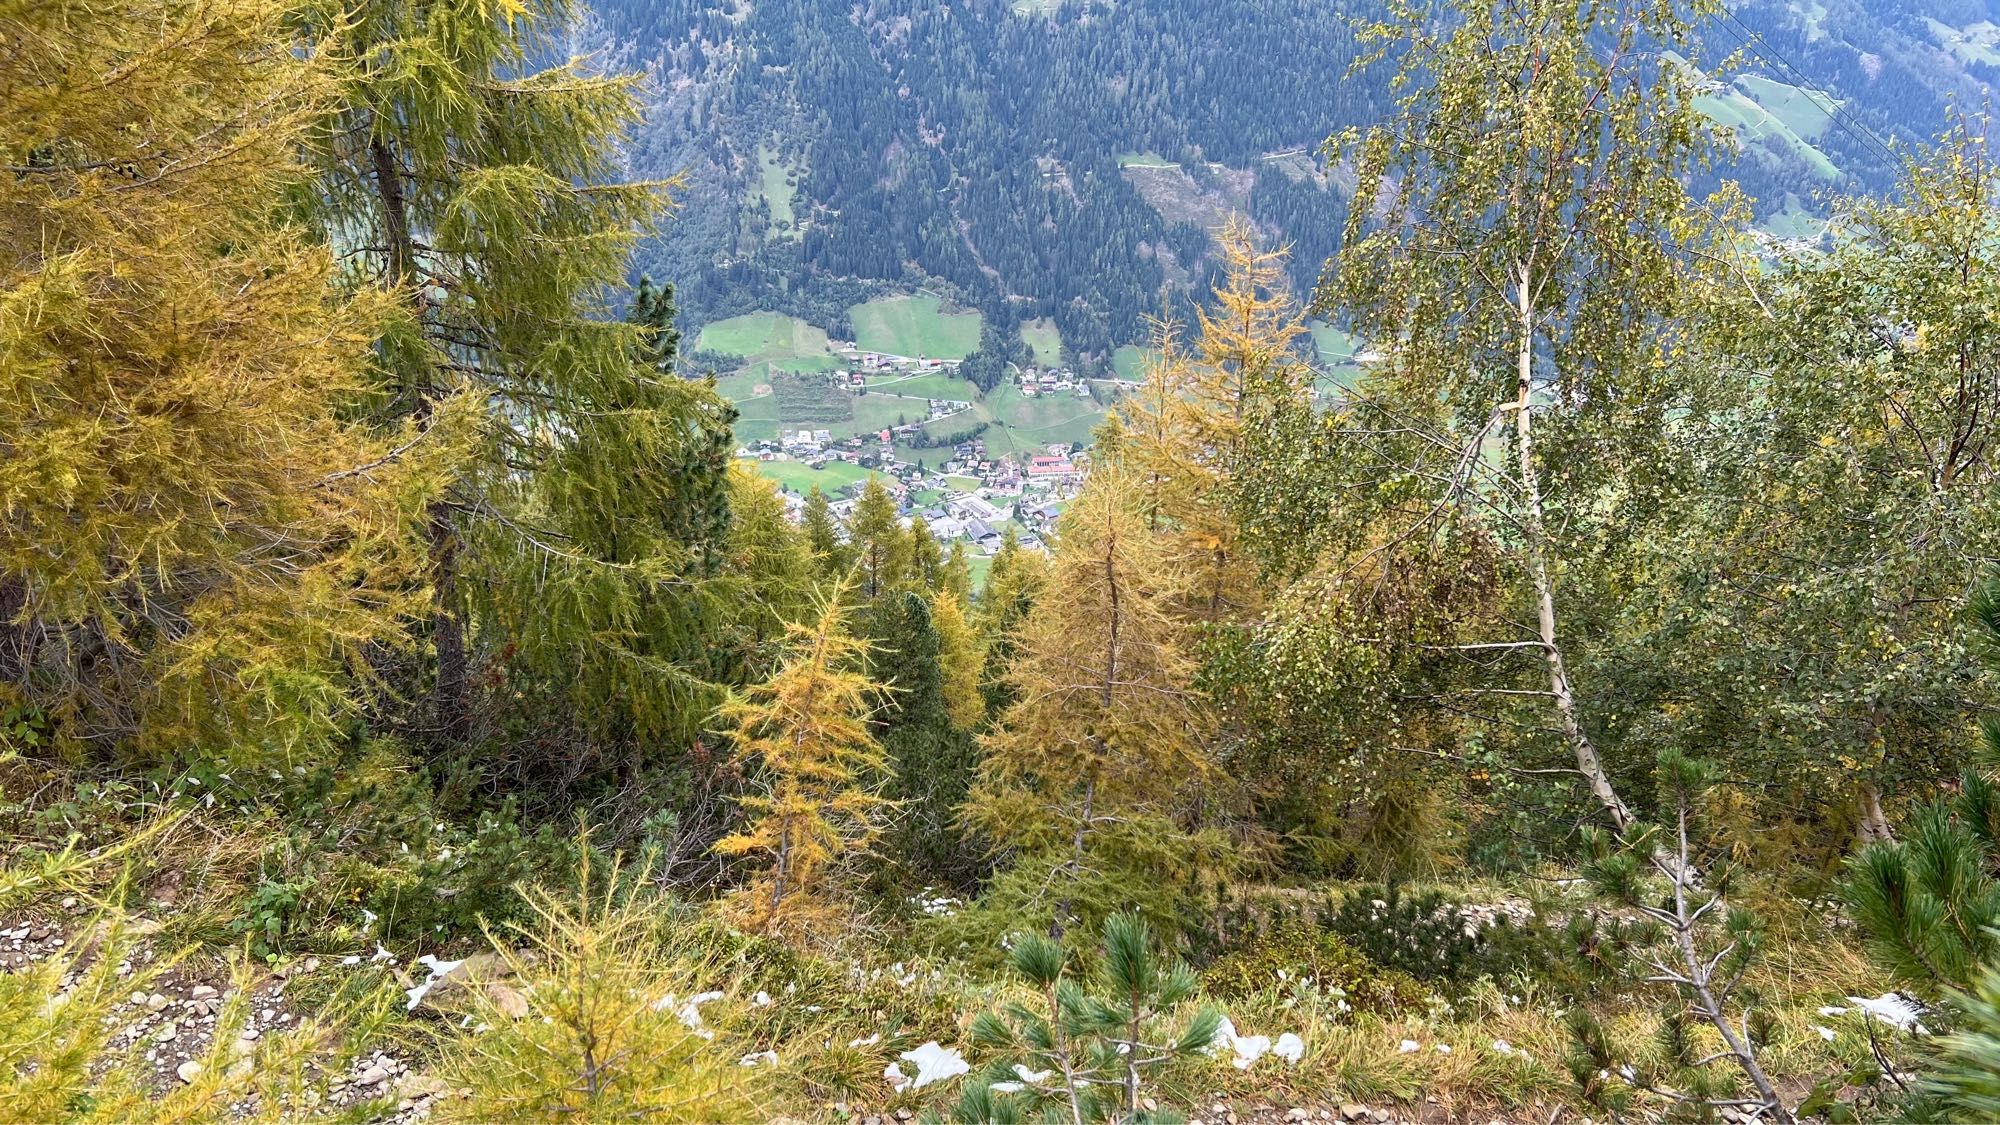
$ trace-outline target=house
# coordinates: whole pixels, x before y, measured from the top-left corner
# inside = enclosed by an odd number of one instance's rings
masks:
[[[1067,456],[1035,456],[1030,459],[1025,471],[1031,480],[1042,481],[1062,481],[1075,479],[1078,474]]]

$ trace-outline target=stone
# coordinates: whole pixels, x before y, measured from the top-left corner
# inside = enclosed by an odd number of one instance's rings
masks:
[[[487,997],[494,1007],[510,1019],[525,1019],[531,1014],[531,1008],[527,1000],[518,990],[501,983],[493,982],[487,984],[484,990]]]
[[[160,1011],[167,1007],[170,1001],[164,994],[154,993],[147,998],[146,1006],[149,1011],[156,1012]]]
[[[217,989],[204,983],[192,988],[189,995],[190,999],[197,1001],[205,1001],[216,997],[220,994]]]
[[[355,1083],[359,1085],[376,1085],[386,1080],[389,1075],[389,1071],[379,1063],[368,1067],[355,1077]]]
[[[239,1034],[239,1040],[244,1041],[255,1041],[260,1037],[261,1033],[256,1027],[245,1027]]]
[[[442,1096],[449,1092],[449,1086],[444,1080],[433,1075],[411,1073],[403,1076],[397,1083],[397,1091],[404,1097],[415,1099]]]
[[[160,1026],[153,1036],[156,1041],[163,1043],[172,1041],[178,1036],[178,1026],[172,1021],[167,1021]]]
[[[202,1071],[202,1064],[195,1060],[188,1060],[181,1063],[176,1069],[176,1075],[185,1084],[192,1084]]]
[[[1286,1111],[1285,1118],[1288,1121],[1305,1121],[1310,1119],[1311,1115],[1307,1109],[1300,1107],[1294,1107]]]

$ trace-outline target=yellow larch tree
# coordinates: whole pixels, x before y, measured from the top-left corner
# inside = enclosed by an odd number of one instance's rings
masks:
[[[0,493],[0,710],[17,709],[69,753],[174,752],[193,747],[287,753],[325,734],[349,706],[365,645],[396,638],[420,591],[410,533],[450,425],[419,444],[408,431],[368,432],[346,421],[382,307],[374,295],[336,296],[334,253],[277,216],[300,176],[296,156],[334,86],[316,51],[286,33],[287,4],[274,0],[48,1],[0,8],[0,149],[9,168],[0,189]]]
[[[931,595],[932,626],[939,636],[939,662],[941,667],[946,710],[953,724],[964,730],[973,730],[985,716],[985,701],[980,691],[986,656],[959,597],[949,589],[939,589]]]
[[[1208,771],[1204,739],[1213,724],[1193,683],[1196,672],[1189,626],[1175,612],[1186,582],[1166,538],[1150,530],[1131,468],[1115,460],[1102,462],[1064,516],[1043,592],[1013,635],[1014,651],[1005,678],[1013,699],[985,740],[986,755],[963,816],[1015,862],[996,884],[994,902],[1025,917],[1046,917],[1057,926],[1135,904],[1166,913],[1164,903],[1202,839],[1184,822],[1184,797]]]
[[[1253,229],[1239,221],[1226,227],[1221,236],[1225,275],[1214,291],[1214,307],[1200,309],[1194,339],[1184,343],[1178,327],[1164,323],[1157,327],[1154,354],[1139,392],[1120,403],[1119,445],[1144,496],[1149,526],[1168,534],[1180,564],[1194,574],[1183,609],[1201,620],[1240,619],[1261,603],[1255,565],[1241,548],[1238,516],[1228,505],[1245,450],[1244,437],[1268,417],[1271,406],[1307,393],[1314,373],[1297,352],[1297,342],[1307,331],[1301,311],[1285,289],[1285,252],[1259,249]]]
[[[879,831],[879,815],[891,804],[878,794],[888,771],[888,762],[868,723],[879,688],[857,669],[868,646],[850,634],[841,597],[829,597],[813,623],[788,626],[788,656],[773,677],[724,704],[718,715],[735,744],[735,759],[757,791],[740,798],[748,824],[715,844],[719,854],[752,857],[763,866],[729,901],[729,916],[746,930],[796,937],[820,932],[839,912],[837,887],[840,862],[863,848]]]

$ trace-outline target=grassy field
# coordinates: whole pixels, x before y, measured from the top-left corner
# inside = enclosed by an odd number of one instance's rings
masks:
[[[982,317],[976,312],[951,313],[943,310],[941,301],[935,295],[920,293],[915,295],[879,299],[850,307],[849,313],[856,332],[856,343],[863,350],[896,355],[960,360],[978,347]]]
[[[794,189],[787,181],[790,174],[776,153],[761,146],[758,151],[761,197],[769,204],[772,229],[782,237],[792,235],[795,219],[793,205]]]
[[[1104,411],[1096,400],[1063,395],[1024,397],[1013,384],[1003,384],[974,407],[974,416],[993,423],[983,436],[990,454],[1021,456],[1031,454],[1052,443],[1088,442]],[[959,423],[958,417],[942,424],[949,426]]]
[[[1695,100],[1696,107],[1720,125],[1734,130],[1746,144],[1762,142],[1780,151],[1785,151],[1802,160],[1816,177],[1829,180],[1836,179],[1840,173],[1834,164],[1806,139],[1795,132],[1778,116],[1740,89],[1732,87],[1712,94],[1703,95]],[[1802,114],[1788,101],[1789,112],[1796,117]]]
[[[1925,15],[1924,22],[1939,44],[1963,62],[2000,66],[2000,50],[1996,50],[1996,45],[2000,45],[2000,29],[1990,22],[1982,21],[1958,29]]]
[[[830,356],[818,355],[808,355],[769,360],[771,370],[797,373],[804,372],[825,372],[835,370],[841,367],[839,361]]]
[[[1144,366],[1151,350],[1135,345],[1127,344],[1116,349],[1113,355],[1112,365],[1121,379],[1138,381],[1144,378]]]
[[[896,395],[921,399],[949,399],[971,402],[979,397],[977,387],[968,380],[936,372],[912,376],[895,376],[869,380],[867,384],[868,394]]]
[[[1053,321],[1046,318],[1022,322],[1019,335],[1031,351],[1035,364],[1046,367],[1060,364],[1062,343],[1060,333]]]
[[[703,327],[697,341],[696,350],[711,351],[758,360],[795,359],[810,357],[829,357],[826,332],[800,320],[777,313],[757,312],[715,322]]]
[[[1839,103],[1825,95],[1796,86],[1758,76],[1745,74],[1737,77],[1736,82],[1747,94],[1795,135],[1808,140],[1817,140],[1831,124]]]
[[[801,462],[771,461],[755,463],[755,468],[765,476],[791,491],[803,495],[816,485],[830,497],[847,486],[881,474],[844,462],[829,462],[824,469],[814,469]]]
[[[1362,371],[1354,358],[1359,346],[1350,335],[1330,324],[1314,321],[1310,326],[1315,351],[1326,373],[1326,379],[1339,388],[1351,387]]]
[[[1826,231],[1827,221],[1807,210],[1795,194],[1786,193],[1783,207],[1758,222],[1758,227],[1776,237],[1790,239],[1816,239]]]
[[[751,443],[763,440],[776,440],[779,429],[779,408],[777,398],[773,395],[734,400],[739,415],[734,428],[738,443]]]

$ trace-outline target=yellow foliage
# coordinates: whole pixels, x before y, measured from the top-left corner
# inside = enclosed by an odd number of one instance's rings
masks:
[[[1191,685],[1195,668],[1184,626],[1168,608],[1184,591],[1185,574],[1175,568],[1165,538],[1149,531],[1135,501],[1139,493],[1127,471],[1114,463],[1100,466],[1064,515],[1047,582],[1016,635],[1017,651],[1006,678],[1016,697],[986,741],[987,755],[964,814],[999,845],[1030,850],[1081,845],[1095,817],[1120,809],[1160,810],[1207,768],[1202,742],[1210,721]]]
[[[752,932],[809,933],[838,914],[832,893],[838,861],[863,847],[879,830],[877,816],[888,802],[877,794],[889,765],[867,722],[876,686],[853,667],[867,645],[849,635],[840,597],[827,599],[815,624],[788,626],[789,656],[773,677],[722,706],[718,715],[734,739],[736,763],[759,770],[761,792],[740,799],[750,824],[715,844],[720,854],[753,856],[768,865],[729,901],[735,923]]]
[[[573,903],[535,889],[526,895],[534,920],[518,928],[524,949],[493,943],[514,978],[504,989],[469,989],[473,1025],[445,1044],[437,1072],[467,1096],[439,1099],[433,1112],[445,1122],[709,1122],[758,1120],[763,1116],[756,1091],[762,1072],[746,1066],[688,1007],[701,988],[691,965],[661,938],[658,914],[620,888],[617,870],[595,887],[587,863]]]
[[[1224,279],[1214,292],[1215,311],[1202,310],[1191,351],[1173,325],[1159,324],[1145,382],[1134,396],[1123,401],[1117,414],[1117,446],[1143,496],[1149,528],[1171,533],[1178,565],[1194,576],[1183,602],[1185,611],[1207,621],[1254,612],[1260,587],[1254,567],[1238,548],[1241,528],[1226,503],[1243,451],[1243,436],[1257,425],[1265,406],[1305,393],[1313,373],[1297,356],[1294,344],[1306,331],[1303,318],[1286,289],[1283,251],[1260,251],[1248,225],[1237,221],[1223,231]]]
[[[13,248],[0,288],[0,516],[0,680],[15,685],[69,746],[130,743],[155,751],[194,744],[296,748],[347,705],[346,675],[367,643],[390,636],[419,596],[406,529],[430,483],[411,434],[374,435],[346,421],[380,305],[332,295],[333,255],[275,216],[296,175],[295,151],[331,88],[324,66],[283,31],[287,6],[277,0],[145,1],[125,5],[56,0],[7,8],[8,76],[0,84],[0,145],[14,171],[0,180],[0,242]]]
[[[134,944],[123,917],[110,913],[85,926],[83,938],[59,954],[0,975],[0,1102],[6,1120],[43,1123],[115,1123],[143,1121],[156,1125],[205,1122],[275,1122],[297,1119],[311,1098],[323,1096],[309,1076],[306,1061],[320,1049],[327,1026],[310,1020],[288,1031],[267,1033],[251,1044],[238,1037],[249,1017],[251,973],[247,959],[235,963],[231,995],[217,1017],[208,1048],[193,1060],[199,1067],[161,1091],[146,1056],[153,1043],[149,1037],[119,1044],[112,1036],[129,1021],[128,994],[147,990],[177,962],[164,957],[119,975],[119,966],[133,962]]]
[[[932,624],[939,637],[939,661],[943,676],[943,689],[947,712],[955,725],[967,730],[974,728],[985,716],[985,701],[980,689],[984,672],[985,655],[959,598],[948,590],[938,590],[931,597]]]

